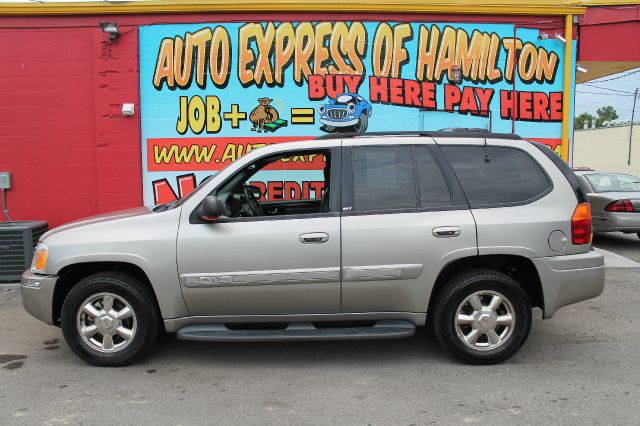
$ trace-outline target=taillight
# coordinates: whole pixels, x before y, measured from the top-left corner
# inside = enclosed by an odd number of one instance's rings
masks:
[[[589,203],[582,203],[577,205],[576,209],[574,211],[571,222],[572,242],[575,245],[590,244],[592,240],[592,223],[591,212]]]
[[[609,204],[605,207],[605,211],[614,212],[634,212],[633,206],[630,200],[626,199],[624,200],[617,200]]]

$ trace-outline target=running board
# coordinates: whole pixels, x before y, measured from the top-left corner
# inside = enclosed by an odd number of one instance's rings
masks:
[[[297,323],[290,323],[285,329],[273,330],[231,330],[223,324],[213,324],[191,325],[180,329],[177,333],[177,338],[183,340],[209,342],[231,342],[235,341],[252,342],[277,341],[306,341],[341,340],[391,339],[409,337],[415,335],[415,325],[407,321],[395,320],[383,320],[370,327],[327,327],[317,328],[311,322]]]

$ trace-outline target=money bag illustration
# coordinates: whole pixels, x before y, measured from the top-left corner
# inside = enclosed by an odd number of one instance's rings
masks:
[[[265,131],[264,125],[278,120],[279,115],[276,109],[270,105],[269,105],[273,99],[264,97],[258,99],[259,105],[255,108],[254,108],[250,114],[250,120],[253,126],[250,130],[261,132]]]

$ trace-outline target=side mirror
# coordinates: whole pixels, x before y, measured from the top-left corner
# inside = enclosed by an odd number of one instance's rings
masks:
[[[224,216],[228,216],[229,214],[224,202],[223,202],[216,197],[210,195],[205,197],[198,208],[197,214],[199,218],[203,220],[208,222],[212,222],[216,221],[219,217]]]

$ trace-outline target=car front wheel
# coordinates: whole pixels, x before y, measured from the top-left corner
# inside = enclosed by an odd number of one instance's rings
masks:
[[[531,306],[527,295],[517,282],[507,275],[491,270],[475,270],[456,276],[449,281],[437,297],[434,308],[433,324],[435,335],[445,349],[463,361],[472,364],[492,364],[502,362],[515,354],[527,339],[531,326]]]
[[[118,272],[98,273],[87,277],[71,289],[63,304],[61,318],[61,327],[67,344],[80,358],[95,365],[106,366],[118,366],[128,364],[145,353],[151,346],[155,340],[159,330],[159,316],[148,290],[136,277]]]
[[[368,119],[367,115],[363,112],[360,116],[358,122],[358,123],[353,126],[353,131],[356,133],[363,133],[367,130],[368,126]]]

